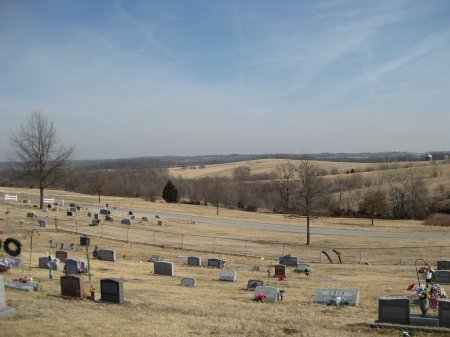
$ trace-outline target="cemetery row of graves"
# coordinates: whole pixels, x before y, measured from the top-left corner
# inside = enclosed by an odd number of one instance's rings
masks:
[[[171,291],[176,287],[208,292],[208,296],[221,300],[228,292],[235,301],[241,301],[254,310],[271,311],[299,310],[316,311],[326,315],[322,308],[334,308],[334,315],[347,315],[338,310],[350,310],[357,321],[373,327],[417,331],[450,333],[450,302],[446,298],[444,286],[450,283],[450,260],[441,259],[429,265],[425,260],[412,268],[397,269],[403,266],[385,268],[363,265],[351,267],[344,264],[329,266],[310,262],[303,257],[283,252],[275,259],[257,259],[250,257],[227,256],[208,251],[199,254],[179,255],[185,251],[143,245],[134,248],[128,243],[76,233],[56,233],[41,222],[33,214],[36,246],[28,251],[19,238],[6,246],[1,253],[4,267],[0,276],[0,311],[2,315],[11,319],[24,314],[21,301],[35,294],[51,295],[53,300],[61,299],[65,301],[111,305],[119,305],[121,311],[133,311],[135,306],[146,302],[135,295],[134,284],[155,278],[154,287],[170,287]],[[372,293],[372,286],[365,283],[371,279],[367,272],[390,280],[376,281],[389,286]],[[189,306],[190,293],[180,292],[176,298]],[[134,277],[134,271],[129,271],[129,265],[139,270],[139,277]],[[220,290],[218,295],[210,295],[214,287]],[[432,270],[432,278],[428,280],[427,270]],[[363,317],[358,318],[358,310],[364,311]],[[306,288],[310,297],[301,294]],[[21,252],[15,256],[17,249],[20,244]],[[28,227],[27,222],[16,226]],[[423,302],[428,302],[428,308],[424,308]],[[395,270],[399,275],[389,275]],[[305,309],[296,308],[300,303]],[[403,283],[408,280],[409,288]],[[144,257],[142,251],[148,252]]]

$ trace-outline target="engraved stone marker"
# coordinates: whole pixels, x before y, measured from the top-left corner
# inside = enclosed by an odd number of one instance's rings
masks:
[[[172,262],[158,261],[156,262],[154,262],[154,274],[161,275],[170,276],[174,276],[175,274],[174,269],[174,265]]]

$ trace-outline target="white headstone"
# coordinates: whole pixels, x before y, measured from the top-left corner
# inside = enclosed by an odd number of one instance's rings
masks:
[[[0,275],[0,316],[6,317],[10,317],[15,315],[15,309],[7,306],[6,304],[5,291],[5,287],[4,280],[2,275]]]
[[[334,288],[329,289],[317,289],[315,295],[314,302],[318,303],[327,304],[333,299],[337,297],[343,298],[345,302],[347,302],[351,305],[359,305],[359,291]]]
[[[264,294],[266,296],[264,300],[266,302],[277,302],[281,299],[280,290],[281,289],[268,286],[259,286],[255,288],[255,297],[260,294]]]
[[[236,282],[237,280],[236,270],[229,270],[223,269],[225,270],[221,270],[219,280],[221,281],[225,281]]]

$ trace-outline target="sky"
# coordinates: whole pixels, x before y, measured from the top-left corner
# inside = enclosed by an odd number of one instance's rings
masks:
[[[450,1],[446,0],[285,1],[249,0],[245,1],[177,0],[143,1],[63,0],[0,0],[0,162],[10,158],[9,137],[24,123],[33,111],[40,111],[55,123],[60,143],[75,146],[74,159],[96,159],[172,155],[357,152],[450,150]]]

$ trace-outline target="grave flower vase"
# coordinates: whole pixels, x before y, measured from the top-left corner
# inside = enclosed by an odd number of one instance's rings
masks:
[[[422,315],[422,317],[426,317],[429,307],[429,301],[427,300],[423,301],[421,301],[420,300],[419,305]]]

